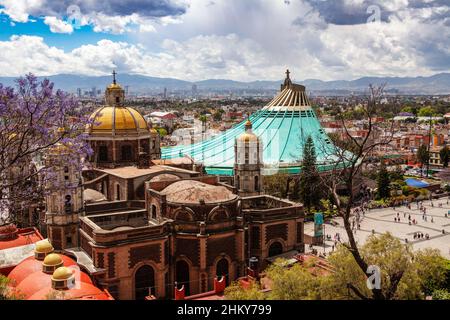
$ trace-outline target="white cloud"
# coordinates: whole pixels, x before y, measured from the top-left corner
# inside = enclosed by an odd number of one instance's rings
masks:
[[[3,13],[9,16],[13,21],[18,22],[28,22],[29,18],[29,14],[32,10],[37,9],[42,6],[45,2],[45,0],[0,0],[0,6],[5,7],[2,9],[0,9],[0,13]]]
[[[45,23],[49,25],[52,32],[61,33],[68,33],[70,23],[62,20],[68,15],[68,9],[72,7],[77,10],[71,13],[70,19],[76,19],[79,26],[92,25],[94,32],[100,32],[116,34],[121,34],[127,32],[142,32],[147,33],[156,31],[154,24],[160,24],[164,26],[180,21],[175,17],[185,12],[185,0],[153,0],[140,2],[133,0],[112,0],[106,5],[98,1],[86,0],[0,0],[0,6],[3,6],[0,12],[6,14],[14,22],[27,22],[32,21],[30,17],[41,18],[45,17]]]
[[[388,22],[348,25],[330,24],[316,11],[301,1],[292,1],[287,6],[284,1],[236,0],[195,0],[185,14],[174,18],[144,18],[138,14],[115,16],[100,14],[85,16],[82,24],[94,24],[95,31],[118,33],[139,31],[125,42],[101,41],[95,44],[84,45],[69,52],[49,46],[39,37],[15,37],[0,43],[0,75],[20,75],[30,71],[43,75],[59,73],[108,74],[114,66],[121,72],[194,80],[210,78],[225,78],[237,80],[281,79],[286,68],[291,69],[294,79],[318,78],[323,80],[342,79],[352,79],[362,76],[406,76],[429,75],[450,70],[450,27],[445,20],[434,20],[430,23],[430,18],[443,12],[441,7],[407,10],[403,0],[392,2],[391,6],[402,9]],[[364,0],[346,0],[355,2]]]
[[[47,16],[49,17],[45,17],[44,22],[44,23],[50,27],[51,32],[56,33],[69,33],[69,34],[73,32],[73,29],[72,25],[55,17]]]

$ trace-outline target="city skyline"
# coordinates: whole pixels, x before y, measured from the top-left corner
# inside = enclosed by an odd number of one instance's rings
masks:
[[[87,75],[107,75],[114,67],[121,73],[130,73],[195,81],[212,78],[246,81],[279,79],[279,71],[289,67],[299,79],[316,78],[323,80],[350,80],[366,76],[428,76],[449,70],[449,5],[442,1],[393,1],[387,4],[382,1],[257,1],[199,1],[171,0],[141,3],[136,1],[110,1],[108,6],[81,0],[52,3],[46,0],[28,1],[0,0],[0,56],[1,76],[19,76],[29,72],[42,76],[65,73]]]

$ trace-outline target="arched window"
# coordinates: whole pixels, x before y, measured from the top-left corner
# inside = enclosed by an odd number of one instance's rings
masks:
[[[185,295],[188,296],[190,295],[190,283],[189,266],[187,262],[183,260],[181,260],[176,263],[176,281],[179,289],[180,288],[181,288],[183,284],[185,287]]]
[[[259,188],[259,177],[257,176],[255,176],[254,181],[254,190],[258,192],[260,191]]]
[[[216,269],[216,275],[219,280],[220,280],[222,276],[225,276],[226,278],[226,285],[227,285],[230,283],[228,282],[229,278],[229,267],[228,260],[224,258],[223,258],[217,262]]]
[[[175,219],[177,221],[187,221],[185,222],[193,221],[193,218],[190,213],[189,213],[185,211],[181,211],[176,214]]]
[[[65,198],[64,209],[66,214],[71,214],[72,212],[72,201],[71,201],[72,199],[71,195],[66,195]]]
[[[132,147],[130,145],[126,145],[121,147],[121,157],[122,161],[131,161],[132,159]]]
[[[145,297],[155,293],[155,273],[152,267],[147,265],[144,265],[138,269],[135,275],[135,300],[145,300]]]
[[[283,248],[281,243],[277,241],[277,242],[272,243],[270,247],[269,248],[269,257],[271,257],[279,255],[283,253]]]
[[[215,222],[227,221],[228,220],[228,216],[225,210],[221,209],[218,209],[220,210],[214,212],[211,216],[210,221]]]

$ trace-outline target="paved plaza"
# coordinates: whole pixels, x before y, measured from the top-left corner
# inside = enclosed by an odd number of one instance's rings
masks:
[[[366,212],[364,216],[361,214],[360,229],[354,232],[356,241],[360,244],[364,243],[373,230],[378,234],[389,232],[399,239],[404,243],[408,240],[408,243],[412,244],[414,249],[421,249],[429,247],[439,249],[442,255],[447,258],[450,258],[450,214],[446,219],[445,215],[450,209],[450,202],[447,202],[447,198],[441,198],[443,199],[433,200],[433,207],[430,201],[424,201],[423,204],[426,209],[426,217],[427,221],[423,220],[423,215],[415,203],[411,204],[411,210],[403,206],[395,208],[375,209]],[[313,246],[319,253],[332,251],[335,233],[339,233],[341,241],[346,242],[348,238],[344,228],[342,218],[334,218],[333,220],[338,225],[325,224],[325,235],[329,235],[332,237],[331,241],[326,241],[324,246]],[[313,235],[314,226],[312,222],[305,224],[305,233],[309,235]],[[414,239],[414,233],[428,234],[430,239]],[[408,215],[411,215],[411,220],[415,219],[418,223],[409,225]],[[397,216],[397,212],[401,222],[395,222],[394,220]],[[310,251],[308,245],[305,250]],[[438,207],[440,203],[442,207]]]

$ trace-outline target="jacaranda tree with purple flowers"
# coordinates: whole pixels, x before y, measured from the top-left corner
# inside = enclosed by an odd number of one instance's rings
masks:
[[[23,213],[42,201],[46,192],[51,192],[53,188],[62,187],[52,184],[57,168],[50,167],[43,159],[55,148],[62,147],[67,151],[60,154],[62,161],[74,165],[81,169],[83,165],[83,159],[90,154],[91,150],[85,139],[84,129],[89,123],[90,108],[78,102],[74,96],[59,90],[55,90],[53,84],[48,79],[40,81],[31,73],[16,80],[16,88],[5,87],[0,83],[0,226],[8,223],[25,224],[22,217]]]

